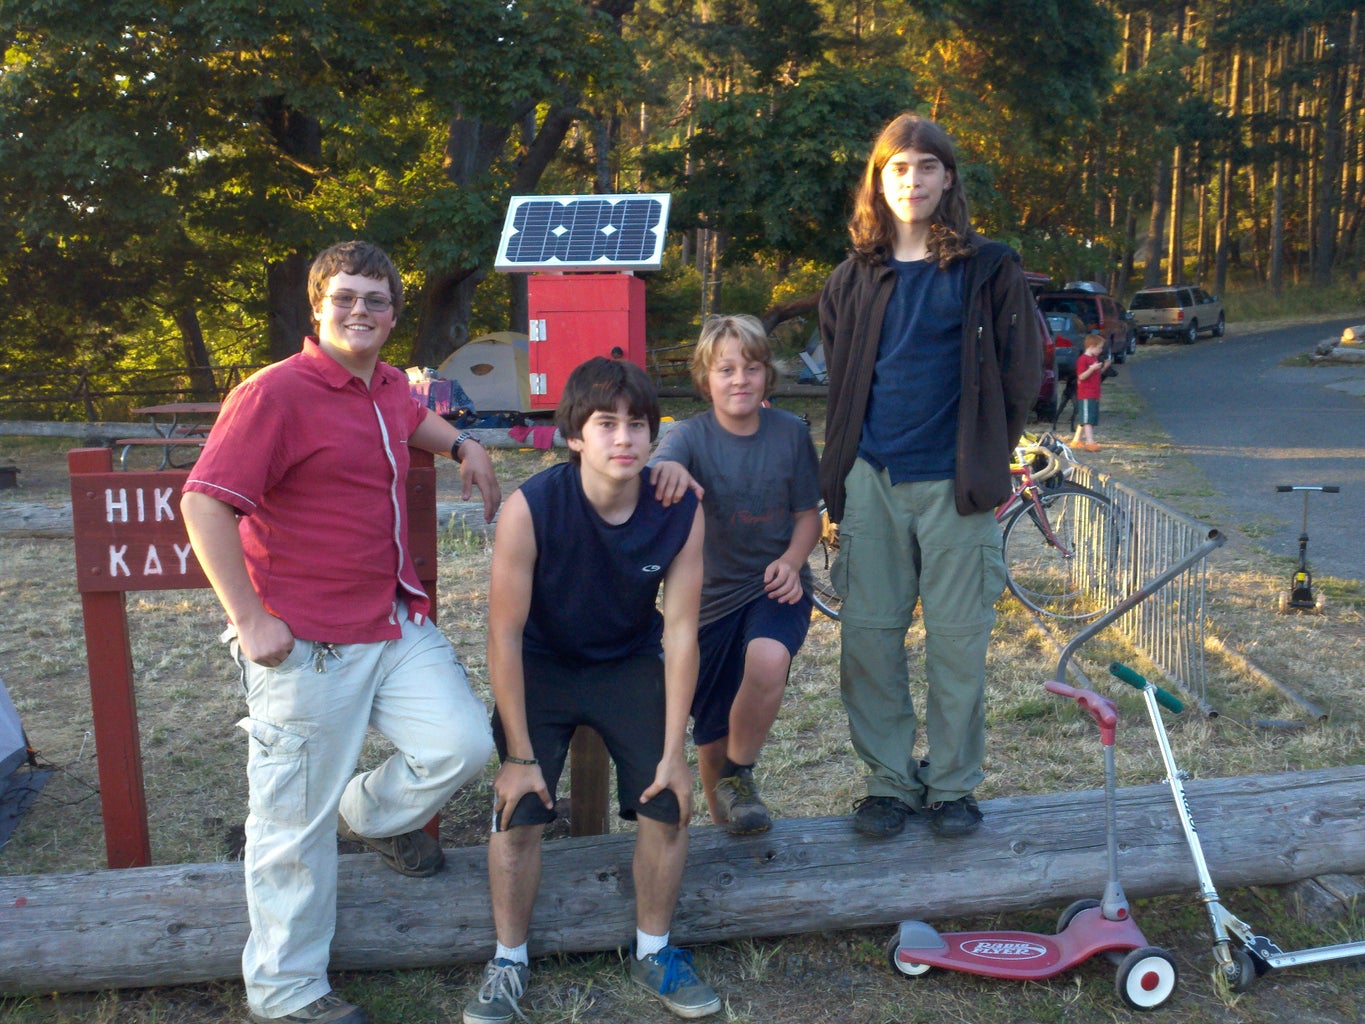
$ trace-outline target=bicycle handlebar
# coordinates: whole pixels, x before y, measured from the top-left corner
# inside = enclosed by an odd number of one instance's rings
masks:
[[[1056,453],[1041,445],[1036,444],[1018,445],[1015,450],[1015,464],[1021,466],[1026,466],[1034,457],[1043,459],[1043,465],[1037,469],[1030,468],[1030,475],[1034,483],[1040,483],[1049,479],[1061,471],[1061,463]]]
[[[1149,686],[1154,692],[1154,696],[1158,703],[1173,713],[1182,713],[1184,705],[1179,699],[1160,687],[1153,684],[1137,672],[1118,662],[1113,662],[1109,667],[1110,674],[1139,690],[1146,690]]]
[[[1327,493],[1339,493],[1340,489],[1339,485],[1276,485],[1276,492],[1309,491],[1319,491]]]

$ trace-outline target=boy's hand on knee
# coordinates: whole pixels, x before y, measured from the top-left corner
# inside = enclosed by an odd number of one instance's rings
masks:
[[[792,604],[799,600],[802,594],[802,588],[799,568],[794,568],[780,557],[770,563],[764,573],[766,595],[780,603]]]
[[[539,766],[503,763],[494,779],[494,811],[498,825],[495,831],[505,831],[510,825],[510,816],[526,794],[536,794],[547,809],[552,810],[554,806]]]
[[[671,757],[666,756],[658,765],[654,782],[641,794],[640,803],[647,803],[652,798],[665,790],[672,790],[679,804],[679,828],[685,827],[690,822],[693,787],[693,777],[685,758],[679,754]]]

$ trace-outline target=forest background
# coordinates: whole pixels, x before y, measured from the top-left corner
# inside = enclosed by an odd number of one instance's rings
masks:
[[[409,305],[385,356],[398,365],[435,366],[467,340],[490,330],[526,328],[526,277],[490,272],[510,195],[658,191],[673,195],[665,268],[647,276],[650,345],[684,344],[707,312],[754,311],[804,345],[815,293],[847,245],[848,198],[879,125],[904,108],[936,118],[955,135],[978,227],[1020,250],[1027,266],[1060,280],[1097,279],[1123,298],[1138,286],[1194,278],[1216,292],[1354,289],[1365,248],[1365,114],[1360,5],[1352,0],[800,0],[397,0],[361,5],[339,0],[108,0],[0,0],[0,273],[1,391],[16,395],[37,375],[166,370],[206,398],[223,386],[223,367],[257,364],[291,354],[312,324],[303,286],[310,256],[333,241],[361,236],[387,247],[404,273]],[[87,402],[56,410],[57,416],[111,416]]]

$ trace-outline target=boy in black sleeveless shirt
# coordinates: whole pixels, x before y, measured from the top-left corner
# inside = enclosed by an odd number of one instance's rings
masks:
[[[668,935],[685,862],[693,783],[685,752],[686,727],[698,669],[697,639],[704,525],[695,493],[665,508],[654,495],[646,465],[660,419],[657,395],[645,373],[632,363],[596,357],[570,374],[555,419],[571,450],[570,461],[539,473],[508,498],[497,529],[490,585],[488,667],[495,704],[493,730],[502,764],[494,783],[494,831],[489,844],[490,886],[498,945],[479,990],[464,1009],[464,1024],[504,1024],[514,1018],[528,979],[527,937],[541,869],[540,844],[545,825],[554,819],[554,793],[573,732],[582,723],[600,733],[616,765],[620,814],[639,823],[633,867],[638,919],[630,975],[681,1017],[699,1017],[718,1011],[721,999],[692,971],[690,954],[669,944]],[[662,614],[655,605],[660,583],[664,585]]]

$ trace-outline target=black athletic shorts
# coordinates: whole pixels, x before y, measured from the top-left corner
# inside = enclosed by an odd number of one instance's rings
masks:
[[[586,724],[600,733],[616,767],[619,816],[632,821],[639,815],[677,825],[681,811],[675,794],[667,789],[641,805],[638,798],[653,782],[662,756],[666,708],[663,662],[659,654],[640,655],[612,662],[577,665],[549,657],[523,653],[527,723],[533,750],[553,801],[575,729]],[[509,820],[511,826],[549,823],[557,816],[534,794],[525,795]],[[496,707],[491,724],[500,759],[507,755],[506,737]]]
[[[795,604],[783,604],[763,594],[719,619],[702,626],[699,631],[700,660],[698,681],[692,705],[694,743],[700,747],[728,736],[731,709],[743,679],[748,646],[755,639],[764,638],[779,641],[794,658],[807,636],[813,604],[809,594],[805,593]]]

